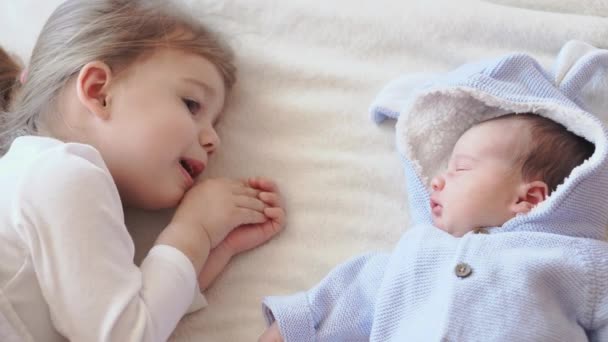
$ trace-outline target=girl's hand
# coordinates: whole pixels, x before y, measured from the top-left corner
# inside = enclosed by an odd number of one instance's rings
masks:
[[[260,223],[252,223],[241,225],[231,232],[221,243],[234,255],[238,254],[256,247],[264,243],[284,229],[286,222],[286,214],[282,198],[277,186],[273,181],[265,178],[258,177],[248,179],[247,182],[250,187],[259,191],[258,198],[265,203],[265,207],[263,210],[266,220]]]
[[[198,183],[186,193],[177,209],[172,221],[192,226],[196,229],[207,233],[212,248],[216,247],[233,228],[246,224],[260,224],[266,222],[267,218],[264,214],[266,207],[265,203],[258,197],[260,191],[253,188],[246,182],[220,178],[221,179],[209,179]]]
[[[212,250],[199,276],[199,286],[202,292],[212,283],[225,267],[233,256],[261,245],[280,232],[285,227],[286,217],[283,200],[275,183],[265,178],[249,178],[246,183],[252,188],[259,191],[258,197],[266,206],[263,211],[266,218],[265,222],[244,224],[231,231],[227,236],[216,248]]]
[[[191,261],[197,274],[201,271],[209,255],[210,251],[223,241],[227,234],[236,227],[248,224],[260,224],[269,220],[264,213],[266,206],[264,202],[257,197],[260,191],[253,188],[245,181],[237,181],[226,179],[209,179],[198,183],[186,193],[169,224],[161,233],[157,239],[156,244],[163,244],[172,246],[183,252]]]

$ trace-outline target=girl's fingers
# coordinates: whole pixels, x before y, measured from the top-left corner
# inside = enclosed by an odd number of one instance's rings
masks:
[[[265,208],[263,211],[264,215],[273,221],[274,221],[279,224],[281,228],[284,226],[285,222],[285,211],[281,208]]]
[[[259,182],[259,177],[254,177],[247,179],[247,185],[254,188],[258,188],[260,187]]]
[[[267,221],[268,219],[262,212],[249,209],[241,208],[237,208],[237,212],[239,220],[237,225],[252,224],[263,223]]]
[[[274,207],[278,207],[282,206],[281,199],[281,198],[277,193],[267,192],[260,192],[258,196],[258,198],[268,205],[269,206]]]
[[[238,186],[238,187],[234,189],[233,193],[236,195],[243,195],[255,198],[259,196],[260,190],[247,186]]]
[[[261,213],[262,213],[264,209],[267,205],[261,200],[257,198],[251,197],[244,195],[240,195],[235,197],[235,203],[238,208],[249,209],[257,211]]]
[[[262,177],[256,177],[248,179],[248,183],[249,185],[254,188],[268,192],[273,192],[278,193],[279,191],[277,186],[274,182],[269,179]]]

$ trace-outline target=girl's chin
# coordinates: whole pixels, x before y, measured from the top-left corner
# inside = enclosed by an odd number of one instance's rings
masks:
[[[155,193],[154,195],[142,196],[138,201],[134,201],[130,206],[146,210],[156,210],[169,209],[177,207],[184,195],[184,190],[181,189],[169,192],[165,192],[161,194]]]
[[[166,198],[161,202],[159,202],[159,205],[157,209],[167,209],[176,208],[179,204],[184,196],[185,192],[184,191],[180,191],[180,192]]]

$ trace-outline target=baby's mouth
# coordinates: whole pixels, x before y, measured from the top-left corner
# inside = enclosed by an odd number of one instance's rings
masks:
[[[431,209],[433,209],[437,206],[439,206],[439,203],[433,199],[430,200],[430,205]]]
[[[437,201],[433,199],[431,199],[430,202],[430,207],[433,214],[438,215],[441,213],[442,209],[442,205]]]

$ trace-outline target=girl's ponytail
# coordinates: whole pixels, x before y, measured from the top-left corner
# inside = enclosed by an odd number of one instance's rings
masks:
[[[15,59],[0,47],[0,157],[5,153],[9,143],[10,136],[12,135],[10,122],[12,118],[10,110],[12,100],[14,99],[16,92],[21,85],[20,80],[21,68]]]
[[[20,84],[20,80],[21,68],[14,58],[1,48],[0,49],[0,112],[7,112],[9,109],[10,101]]]

